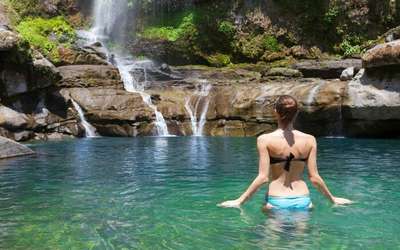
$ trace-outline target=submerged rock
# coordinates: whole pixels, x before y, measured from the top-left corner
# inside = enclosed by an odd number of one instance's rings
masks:
[[[34,154],[34,151],[23,145],[15,142],[11,140],[0,136],[0,159],[28,155]]]

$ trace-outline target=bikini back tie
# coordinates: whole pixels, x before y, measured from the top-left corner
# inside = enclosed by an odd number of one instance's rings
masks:
[[[288,172],[289,172],[290,168],[291,161],[293,160],[295,156],[291,153],[290,154],[287,158],[286,156],[286,161],[284,166],[284,170]]]

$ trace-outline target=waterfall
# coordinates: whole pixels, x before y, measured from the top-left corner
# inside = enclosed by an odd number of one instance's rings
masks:
[[[85,130],[85,136],[88,137],[97,137],[96,130],[86,119],[83,111],[79,104],[71,98],[71,102],[72,102],[74,107],[78,113],[81,121],[81,123]]]
[[[156,105],[153,104],[150,95],[144,92],[144,89],[147,84],[147,76],[146,65],[142,65],[146,63],[146,61],[132,63],[132,58],[124,58],[116,57],[116,63],[119,69],[124,85],[125,90],[132,93],[139,93],[144,101],[154,112],[156,117],[156,121],[155,123],[157,130],[158,135],[165,136],[169,136],[168,128],[165,120],[161,112],[158,111]],[[141,82],[137,81],[130,72],[135,68],[143,69],[145,81]]]
[[[153,67],[153,63],[148,60],[136,61],[133,56],[129,55],[128,56],[126,51],[109,49],[108,55],[113,63],[118,69],[120,73],[126,91],[133,93],[139,93],[146,104],[152,109],[155,114],[156,119],[155,123],[158,135],[163,136],[169,136],[168,127],[162,113],[157,110],[157,106],[152,103],[151,96],[144,91],[148,83],[147,76],[147,67]],[[93,10],[94,21],[93,26],[86,37],[91,42],[101,41],[105,46],[109,40],[119,45],[124,45],[125,39],[124,35],[127,22],[128,12],[130,7],[127,0],[94,0],[94,12]],[[136,69],[143,70],[144,76],[144,81],[135,78],[132,74],[132,70],[138,70]]]
[[[90,31],[93,35],[94,40],[103,42],[107,40],[111,40],[114,42],[122,43],[126,40],[124,35],[127,24],[127,20],[129,8],[128,0],[94,0],[94,4],[93,15],[94,19],[93,21],[93,25]]]
[[[306,103],[307,106],[311,106],[313,103],[315,99],[318,94],[320,89],[324,84],[324,82],[320,83],[319,83],[311,89],[307,98]]]
[[[191,97],[187,98],[185,105],[185,108],[190,115],[192,131],[194,136],[202,136],[205,123],[206,123],[206,117],[209,105],[210,100],[209,95],[210,89],[211,91],[212,85],[210,84],[202,84],[200,87]],[[193,106],[192,98],[195,98]]]

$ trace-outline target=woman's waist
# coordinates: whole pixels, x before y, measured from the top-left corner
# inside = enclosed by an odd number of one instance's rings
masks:
[[[268,193],[269,196],[280,197],[298,196],[309,195],[309,191],[306,183],[302,180],[298,180],[287,183],[285,183],[279,180],[276,180],[271,182],[269,186]]]

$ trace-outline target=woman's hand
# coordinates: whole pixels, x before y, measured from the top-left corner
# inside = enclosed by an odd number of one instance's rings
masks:
[[[354,202],[352,201],[344,198],[334,197],[333,196],[333,200],[334,204],[339,205],[346,205],[351,204]]]
[[[231,200],[223,202],[217,205],[217,206],[227,208],[239,208],[241,204],[240,200],[238,199],[234,200]]]

